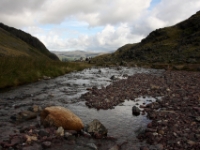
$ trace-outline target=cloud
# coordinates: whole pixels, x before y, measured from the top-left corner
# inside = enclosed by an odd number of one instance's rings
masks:
[[[146,37],[149,33],[155,29],[173,25],[181,21],[186,19],[199,10],[200,6],[200,0],[174,0],[169,2],[168,0],[120,0],[111,1],[103,0],[84,0],[84,2],[79,2],[72,0],[27,0],[0,0],[0,21],[8,25],[22,29],[37,37],[51,50],[89,50],[108,51],[115,50],[124,44],[140,42],[142,38]]]
[[[68,17],[74,17],[80,20],[87,22],[91,26],[95,26],[111,24],[116,24],[124,22],[128,22],[132,21],[140,16],[141,12],[149,7],[150,5],[151,0],[145,0],[141,1],[137,0],[119,0],[113,1],[101,0],[95,1],[97,0],[84,0],[84,3],[78,3],[77,1],[71,0],[59,0],[55,1],[51,1],[48,3],[44,9],[46,10],[40,20],[43,23],[60,23],[66,19]]]
[[[133,43],[138,41],[138,37],[140,39],[144,37],[139,34],[137,34],[133,35],[131,32],[131,28],[126,25],[128,24],[121,24],[116,27],[111,25],[109,25],[105,26],[103,30],[96,33],[90,36],[87,35],[80,32],[76,32],[77,37],[72,38],[74,37],[69,38],[67,37],[63,37],[61,32],[58,32],[57,28],[52,28],[48,30],[44,30],[43,28],[39,28],[35,26],[30,27],[25,29],[26,32],[28,32],[37,37],[46,45],[47,45],[48,49],[53,51],[68,50],[79,50],[100,51],[111,51],[115,50],[121,46],[126,44],[129,43]],[[76,31],[71,30],[67,31],[70,32],[68,33]]]
[[[37,17],[42,9],[42,5],[43,6],[45,1],[37,0],[1,0],[0,3],[0,21],[8,25],[16,27],[21,27],[25,26],[32,25],[37,21]]]

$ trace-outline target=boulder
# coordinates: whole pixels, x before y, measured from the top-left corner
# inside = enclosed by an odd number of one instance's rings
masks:
[[[88,126],[86,130],[87,132],[92,134],[95,135],[102,136],[106,136],[108,131],[107,130],[105,127],[99,120],[95,119],[89,124],[88,125]]]
[[[50,107],[46,107],[41,113],[41,124],[45,126],[44,127],[50,126],[54,126],[58,127],[62,126],[65,130],[74,130],[78,131],[82,129],[83,128],[83,124],[80,118],[73,113],[69,110],[63,107],[57,106],[52,106]]]

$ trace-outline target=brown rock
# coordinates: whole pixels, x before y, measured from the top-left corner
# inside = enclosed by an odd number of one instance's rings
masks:
[[[107,135],[108,130],[106,128],[99,120],[95,119],[88,125],[87,131],[88,133],[92,133],[95,134],[96,137]]]
[[[54,126],[58,127],[62,126],[64,129],[69,130],[75,130],[77,131],[82,129],[83,128],[83,124],[80,118],[74,114],[69,110],[63,107],[57,106],[51,106],[53,107],[48,107],[44,109],[41,113],[41,122],[45,127],[48,126]]]

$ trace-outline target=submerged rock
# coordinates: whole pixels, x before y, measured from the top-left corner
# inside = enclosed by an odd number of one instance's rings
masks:
[[[88,125],[88,126],[86,130],[87,132],[92,134],[93,135],[98,138],[100,138],[107,135],[108,130],[106,128],[99,120],[95,119],[89,124]]]
[[[50,126],[54,126],[58,127],[62,126],[65,130],[75,130],[77,131],[82,129],[83,128],[83,124],[80,118],[73,113],[69,110],[63,107],[57,106],[52,106],[44,109],[41,113],[41,122],[45,127]]]

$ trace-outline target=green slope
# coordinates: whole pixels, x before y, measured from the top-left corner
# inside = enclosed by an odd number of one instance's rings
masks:
[[[48,57],[53,60],[59,60],[57,56],[49,51],[42,42],[40,42],[37,38],[30,35],[31,34],[26,33],[23,31],[16,29],[12,27],[7,26],[1,23],[0,22],[0,27],[1,31],[0,38],[1,38],[0,40],[4,40],[0,43],[1,46],[5,45],[3,46],[7,47],[11,47],[11,51],[14,49],[16,53],[24,51],[24,53],[28,53],[28,55],[32,54],[36,52],[38,56],[42,54]],[[9,50],[10,49],[7,49],[7,53]],[[22,45],[26,45],[25,47]],[[24,43],[21,42],[23,41]],[[3,51],[2,49],[1,52]],[[34,54],[33,56],[35,56]]]
[[[31,35],[19,30],[0,24],[0,89],[5,87],[16,86],[21,84],[33,82],[39,79],[43,79],[44,76],[55,77],[69,72],[75,70],[81,70],[89,65],[74,63],[66,63],[59,61],[57,56],[49,52],[43,44],[36,38],[31,36]]]
[[[114,53],[110,55],[106,55],[106,57],[98,57],[92,60],[96,63],[99,62],[103,59],[111,63],[121,62],[122,61],[140,63],[153,64],[157,63],[170,64],[200,64],[200,11],[188,19],[173,26],[160,29],[158,29],[152,32],[144,39],[140,43],[132,44],[128,44],[120,48]]]

